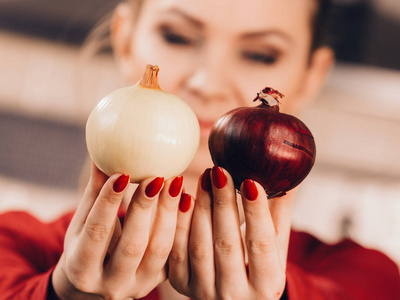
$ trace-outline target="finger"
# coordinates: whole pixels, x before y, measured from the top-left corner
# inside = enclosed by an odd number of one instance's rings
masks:
[[[174,242],[169,258],[169,272],[168,276],[171,284],[177,291],[185,295],[188,295],[189,273],[189,257],[188,250],[189,236],[191,224],[191,220],[194,208],[194,200],[190,194],[183,193],[180,200],[178,216]]]
[[[246,282],[247,278],[242,241],[241,237],[239,215],[236,200],[236,191],[231,177],[223,168],[214,166],[212,170],[213,194],[213,223],[214,251],[216,274],[216,280],[217,290],[228,290],[232,291],[233,287],[242,288],[238,283]]]
[[[171,251],[174,239],[177,222],[178,209],[183,183],[183,176],[179,176],[165,182],[165,185],[159,196],[155,218],[148,246],[138,271],[138,280],[143,279],[144,283],[148,277],[156,277],[164,267]]]
[[[254,288],[261,290],[265,287],[265,283],[280,285],[285,283],[284,276],[285,271],[278,249],[274,224],[270,212],[267,197],[262,187],[257,183],[252,180],[245,180],[241,186],[241,192],[242,196],[246,222],[246,243],[248,254],[248,258],[249,280]]]
[[[113,175],[104,185],[99,194],[90,212],[84,225],[80,236],[78,240],[74,258],[82,269],[87,268],[98,272],[102,265],[112,237],[116,223],[116,217],[125,192],[129,182],[129,175]]]
[[[191,226],[189,241],[189,253],[190,269],[191,275],[189,284],[193,293],[201,292],[203,297],[211,299],[215,298],[215,277],[213,248],[212,225],[212,202],[211,182],[210,175],[211,169],[207,169],[202,175],[197,188],[196,198]]]
[[[286,260],[290,235],[291,227],[291,222],[292,210],[293,206],[294,194],[292,190],[284,196],[268,200],[269,208],[271,215],[275,228],[276,234],[276,238],[278,243],[279,251],[281,255],[281,260],[286,267]]]
[[[134,275],[143,257],[148,244],[151,226],[152,214],[158,196],[164,184],[164,177],[157,177],[143,180],[138,186],[133,195],[127,210],[120,238],[114,248],[109,261],[106,267],[106,273],[116,278],[115,274],[130,275]]]
[[[108,176],[101,172],[92,161],[91,168],[90,177],[87,185],[84,192],[82,199],[79,203],[69,227],[75,231],[75,233],[80,232],[92,207],[102,188],[108,178]]]
[[[122,229],[121,222],[118,216],[115,219],[115,224],[112,236],[110,242],[108,250],[108,251],[110,255],[114,247],[119,239],[122,232]]]

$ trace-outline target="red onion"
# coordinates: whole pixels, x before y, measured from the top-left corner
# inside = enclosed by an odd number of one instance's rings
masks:
[[[245,107],[237,108],[226,113],[214,124],[209,137],[209,148],[214,164],[225,168],[232,176],[235,186],[239,190],[242,182],[246,179],[252,179],[260,183],[264,188],[269,198],[280,197],[301,183],[310,172],[315,162],[316,148],[312,133],[302,121],[291,115],[279,112],[279,100],[284,95],[271,88],[264,88],[253,101],[261,100],[261,104],[256,107]]]

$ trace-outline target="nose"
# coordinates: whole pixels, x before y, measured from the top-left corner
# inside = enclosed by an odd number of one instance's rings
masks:
[[[205,50],[199,55],[197,61],[194,63],[192,71],[187,81],[187,85],[190,91],[206,101],[213,101],[226,99],[230,92],[230,85],[231,79],[229,70],[230,68],[227,55],[222,48],[216,46]]]

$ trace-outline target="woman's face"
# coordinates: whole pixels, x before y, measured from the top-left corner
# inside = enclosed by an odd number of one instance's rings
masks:
[[[201,130],[201,142],[198,154],[189,169],[199,174],[206,167],[211,166],[207,143],[208,136],[212,125],[222,114],[235,107],[255,105],[251,102],[260,90],[267,86],[275,88],[286,96],[281,101],[281,111],[295,113],[297,105],[304,96],[304,83],[309,67],[309,57],[311,38],[311,20],[314,1],[274,0],[146,0],[134,26],[129,45],[129,53],[125,62],[129,67],[129,82],[134,83],[140,79],[147,63],[160,66],[159,79],[161,88],[180,97],[190,105],[199,119]]]

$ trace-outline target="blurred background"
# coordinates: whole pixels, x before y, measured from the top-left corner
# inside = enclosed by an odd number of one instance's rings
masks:
[[[336,0],[335,45],[338,61],[320,98],[311,104],[300,118],[308,125],[315,136],[318,150],[316,165],[309,176],[300,187],[293,218],[294,228],[310,232],[327,243],[333,243],[345,237],[350,237],[365,246],[383,251],[400,265],[400,28],[400,4],[398,0]],[[90,29],[112,10],[119,2],[114,0],[1,0],[0,8],[0,211],[20,209],[28,210],[43,220],[50,220],[75,207],[82,169],[87,157],[84,128],[88,114],[99,100],[118,86],[118,77],[109,50],[82,63],[81,46]]]

